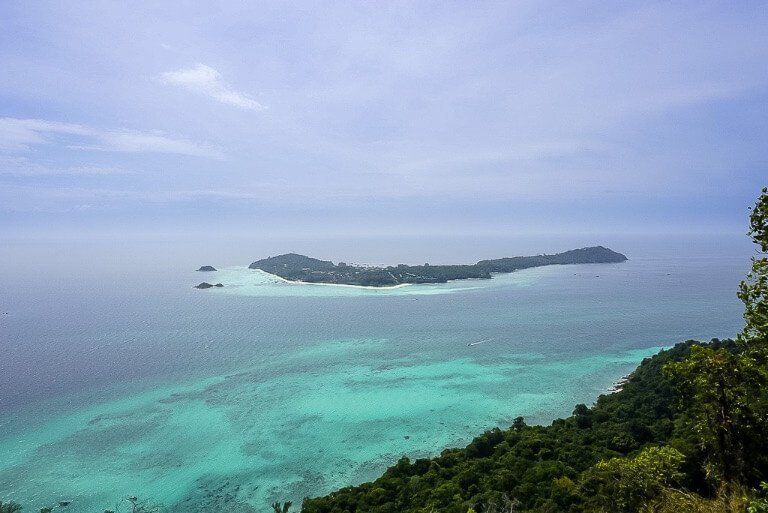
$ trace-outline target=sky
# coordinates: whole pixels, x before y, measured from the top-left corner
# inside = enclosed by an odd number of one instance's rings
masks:
[[[232,234],[423,235],[500,235],[561,233],[745,233],[747,209],[768,182],[768,9],[766,2],[172,2],[35,2],[7,0],[0,3],[0,233],[11,238]]]

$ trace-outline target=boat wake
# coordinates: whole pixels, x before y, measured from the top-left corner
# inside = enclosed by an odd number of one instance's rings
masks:
[[[478,341],[467,343],[467,346],[470,347],[492,341],[495,339],[493,338],[487,338]]]

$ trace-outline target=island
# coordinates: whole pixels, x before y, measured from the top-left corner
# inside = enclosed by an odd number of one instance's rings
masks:
[[[202,272],[210,272],[217,271],[217,269],[212,266],[208,265],[203,265],[205,266],[201,266],[197,271]]]
[[[388,287],[409,284],[423,284],[444,283],[450,280],[473,279],[490,279],[494,274],[507,273],[522,269],[552,265],[603,263],[617,263],[627,261],[627,256],[602,246],[595,246],[571,250],[551,255],[521,256],[479,261],[474,264],[440,265],[411,265],[401,264],[385,267],[352,265],[342,262],[335,264],[331,261],[317,259],[294,253],[290,253],[255,261],[249,265],[249,269],[258,269],[292,282],[350,285],[376,287]]]
[[[193,287],[199,289],[207,289],[215,287],[223,287],[222,283],[211,284],[207,282],[203,282]]]

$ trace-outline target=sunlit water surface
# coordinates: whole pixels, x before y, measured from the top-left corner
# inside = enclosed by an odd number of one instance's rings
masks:
[[[71,513],[126,509],[125,497],[135,495],[181,512],[265,510],[269,501],[312,496],[376,477],[400,456],[421,457],[464,444],[484,429],[509,425],[517,415],[542,424],[569,413],[575,403],[590,403],[647,356],[680,340],[735,336],[741,323],[741,308],[734,291],[749,262],[745,248],[698,252],[644,250],[625,263],[545,267],[479,280],[381,290],[287,284],[241,265],[223,265],[217,273],[196,273],[190,259],[171,264],[166,260],[134,262],[112,254],[113,261],[96,265],[51,251],[40,256],[41,247],[5,251],[0,304],[0,499],[17,500],[29,511],[67,499]],[[191,286],[203,280],[224,283],[224,289],[196,290]],[[26,250],[35,252],[36,258],[20,259]]]

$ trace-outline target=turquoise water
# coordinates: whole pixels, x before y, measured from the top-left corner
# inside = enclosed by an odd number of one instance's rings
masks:
[[[570,412],[576,402],[590,402],[657,349],[686,339],[734,336],[741,324],[741,308],[734,291],[747,266],[746,252],[718,251],[681,258],[674,252],[648,251],[622,264],[563,266],[532,269],[484,280],[380,290],[288,284],[240,265],[225,266],[213,276],[194,272],[192,262],[170,267],[166,261],[80,267],[32,259],[3,270],[0,379],[0,497],[23,503],[29,512],[59,500],[71,500],[74,513],[126,508],[123,498],[134,494],[178,512],[267,511],[269,500],[300,499],[373,478],[402,455],[417,457],[435,454],[446,447],[463,445],[484,429],[509,425],[518,414],[542,424]],[[224,282],[224,289],[199,291],[190,286],[204,280]]]

